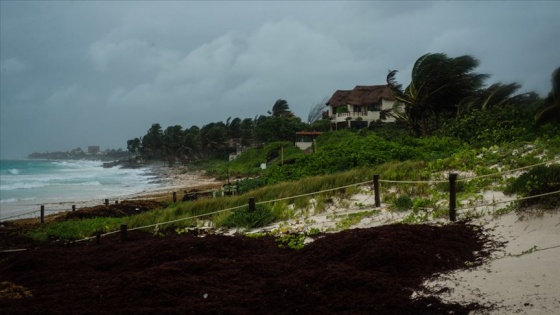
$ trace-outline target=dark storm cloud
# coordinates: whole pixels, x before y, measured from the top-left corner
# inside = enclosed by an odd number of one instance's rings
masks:
[[[550,90],[550,72],[560,64],[560,23],[556,17],[560,4],[556,2],[230,2],[65,2],[11,2],[1,2],[1,95],[1,152],[2,157],[21,157],[33,151],[64,150],[96,144],[106,148],[125,148],[127,139],[143,135],[152,123],[158,122],[164,127],[177,124],[187,127],[225,120],[230,116],[244,118],[265,114],[279,98],[286,99],[296,114],[305,120],[311,106],[338,89],[349,89],[358,84],[384,84],[388,69],[400,70],[397,79],[406,85],[414,61],[423,54],[430,52],[444,52],[451,56],[471,54],[481,61],[478,71],[493,75],[488,82],[520,82],[525,90],[533,90],[543,95]]]

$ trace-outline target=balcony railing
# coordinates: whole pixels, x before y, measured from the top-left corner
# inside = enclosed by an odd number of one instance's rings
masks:
[[[352,120],[356,120],[358,118],[362,118],[362,120],[367,121],[372,121],[378,119],[379,119],[379,112],[369,112],[365,113],[361,112],[347,112],[345,113],[336,113],[331,116],[331,120],[336,121],[334,122],[339,122],[348,120],[349,117],[351,121]]]
[[[381,113],[380,111],[368,111],[367,113],[359,112],[336,113],[330,116],[331,123],[337,123],[346,121],[351,120],[349,121],[361,120],[369,122],[376,121],[380,119]],[[395,121],[395,118],[391,116],[387,116],[384,121],[387,122],[391,122]]]

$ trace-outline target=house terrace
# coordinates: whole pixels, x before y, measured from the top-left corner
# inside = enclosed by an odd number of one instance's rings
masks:
[[[387,85],[375,85],[371,86],[357,86],[352,90],[337,90],[332,96],[326,104],[328,107],[328,114],[334,129],[355,128],[357,129],[367,127],[371,122],[380,121],[391,122],[395,120],[391,113],[395,102],[390,89]]]

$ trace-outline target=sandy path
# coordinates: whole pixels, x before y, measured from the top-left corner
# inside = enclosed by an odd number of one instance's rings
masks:
[[[473,301],[483,304],[496,304],[495,308],[489,314],[560,314],[560,211],[554,213],[547,213],[539,217],[521,217],[515,213],[511,213],[495,218],[489,216],[475,220],[492,231],[493,239],[507,242],[503,250],[494,254],[494,259],[476,269],[464,270],[441,276],[438,280],[427,282],[426,286],[436,290],[445,287],[452,289],[439,296],[448,301]]]

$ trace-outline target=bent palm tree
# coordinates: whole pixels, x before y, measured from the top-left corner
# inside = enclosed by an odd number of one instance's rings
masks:
[[[463,98],[459,103],[457,107],[458,111],[458,117],[471,110],[489,110],[493,108],[503,107],[508,104],[517,104],[527,96],[524,94],[513,95],[521,86],[516,83],[506,84],[496,83],[486,88],[478,91],[470,96]]]
[[[273,106],[271,111],[267,112],[270,114],[274,117],[289,117],[293,116],[293,114],[290,110],[289,105],[287,101],[282,99],[278,99]]]
[[[416,136],[422,136],[429,135],[433,130],[438,128],[442,117],[447,118],[455,116],[457,111],[457,104],[466,97],[471,95],[481,87],[488,75],[474,73],[473,71],[479,64],[478,60],[468,55],[451,58],[442,53],[426,54],[422,56],[415,62],[411,75],[411,82],[403,91],[402,86],[395,81],[396,70],[390,71],[387,77],[387,83],[391,90],[396,101],[404,107],[404,111],[393,114],[397,119],[407,124]]]
[[[537,114],[535,118],[535,122],[537,125],[541,125],[547,122],[554,121],[560,121],[560,66],[553,71],[552,76],[552,88],[544,102],[544,108]]]

